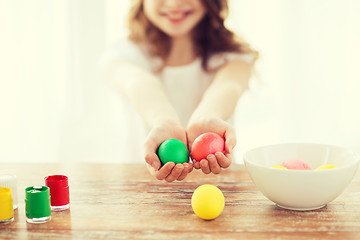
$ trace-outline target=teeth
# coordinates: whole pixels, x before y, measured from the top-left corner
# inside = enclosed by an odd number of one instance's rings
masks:
[[[176,14],[171,14],[167,15],[170,17],[168,18],[175,19],[179,19],[183,17],[184,17],[185,14],[183,13],[174,13]]]

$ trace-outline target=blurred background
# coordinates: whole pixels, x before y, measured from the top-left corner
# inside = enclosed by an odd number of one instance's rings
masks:
[[[128,153],[124,153],[119,146],[126,144],[126,137],[121,134],[128,123],[124,121],[125,112],[121,108],[117,95],[98,78],[96,70],[98,61],[105,47],[126,34],[124,23],[129,4],[129,0],[0,0],[0,162],[48,162],[71,161],[106,162],[131,161],[131,153],[142,149],[129,149]],[[340,145],[360,152],[360,1],[354,0],[230,0],[230,16],[226,22],[227,26],[250,42],[261,53],[257,66],[257,77],[252,79],[250,89],[240,100],[236,112],[238,124],[238,143],[235,161],[241,162],[242,154],[248,150],[262,145],[286,142],[313,142]]]

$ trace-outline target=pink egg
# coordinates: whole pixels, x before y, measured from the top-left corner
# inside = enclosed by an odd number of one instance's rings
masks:
[[[221,152],[224,153],[225,146],[225,142],[223,138],[217,134],[215,133],[209,132],[201,135],[197,137],[193,143],[191,151],[191,155],[194,160],[199,161],[206,158],[209,154],[213,154],[217,152]]]
[[[282,165],[283,166],[289,169],[304,170],[311,170],[310,166],[305,162],[300,159],[294,158],[290,159],[288,159],[283,162]]]

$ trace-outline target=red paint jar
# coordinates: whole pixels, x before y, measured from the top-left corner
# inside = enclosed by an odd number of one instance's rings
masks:
[[[53,175],[45,177],[45,185],[49,187],[50,188],[51,206],[51,210],[54,211],[62,211],[68,209],[70,206],[69,202],[70,202],[69,194],[68,177],[63,175]]]

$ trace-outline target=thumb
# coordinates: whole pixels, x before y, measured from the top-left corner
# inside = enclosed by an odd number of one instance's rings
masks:
[[[187,130],[186,132],[186,146],[187,146],[189,151],[190,151],[192,143],[190,139]]]
[[[149,153],[145,155],[145,159],[146,163],[147,163],[157,171],[161,166],[160,161],[158,157],[155,153]]]
[[[231,130],[226,131],[225,135],[224,135],[226,140],[225,141],[225,148],[226,152],[231,153],[236,145],[237,142],[236,139],[235,131],[231,129]]]
[[[191,133],[187,132],[187,135],[188,147],[190,151],[191,149],[195,139],[194,135]]]
[[[156,154],[157,148],[156,144],[149,142],[147,142],[144,147],[145,155],[145,161],[150,165],[157,171],[161,166],[160,160]]]

